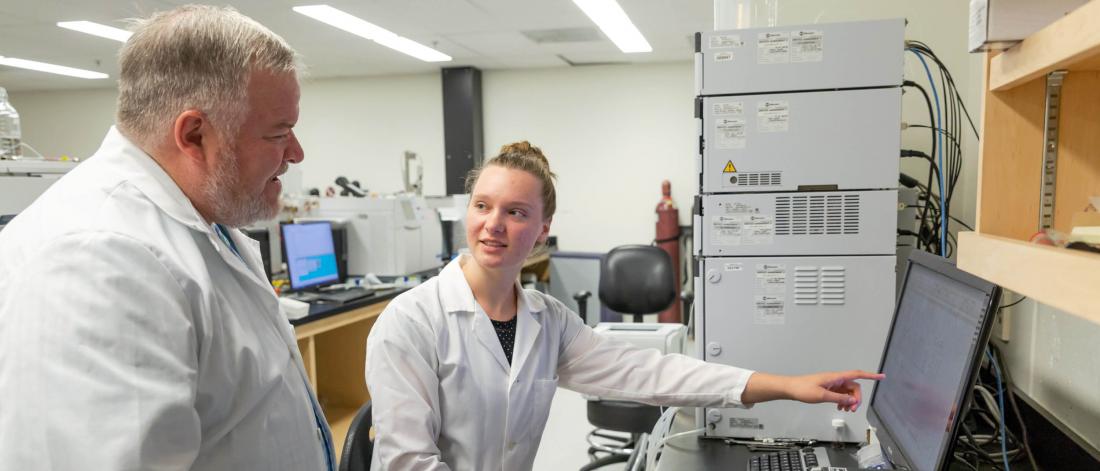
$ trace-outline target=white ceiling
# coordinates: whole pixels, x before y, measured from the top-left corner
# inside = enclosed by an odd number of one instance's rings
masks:
[[[618,0],[653,48],[651,53],[622,54],[570,0],[238,0],[227,3],[281,35],[301,54],[312,78],[351,76],[429,73],[444,67],[472,66],[484,69],[502,69],[570,66],[575,64],[689,61],[692,53],[692,33],[712,28],[713,0]],[[125,19],[145,16],[149,13],[196,1],[173,0],[0,0],[0,56],[16,57],[103,72],[112,77],[105,80],[87,80],[0,66],[0,86],[15,91],[113,87],[117,76],[116,54],[120,43],[56,27],[58,21],[89,20],[125,29]],[[453,62],[426,63],[293,12],[291,6],[326,3],[452,56]],[[522,32],[576,28],[591,29],[596,40],[574,42],[536,43]]]

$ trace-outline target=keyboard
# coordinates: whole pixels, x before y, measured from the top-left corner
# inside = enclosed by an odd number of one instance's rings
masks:
[[[785,450],[767,453],[756,454],[749,458],[748,471],[808,471],[813,468],[830,466],[826,448],[822,447],[803,447],[805,448]]]
[[[327,291],[323,291],[317,294],[317,299],[325,302],[342,304],[352,302],[369,296],[373,294],[374,290],[369,288],[355,287],[357,288],[340,289]]]

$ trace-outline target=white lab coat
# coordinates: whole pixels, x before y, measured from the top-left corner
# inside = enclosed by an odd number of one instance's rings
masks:
[[[489,317],[476,303],[459,263],[475,263],[466,256],[447,265],[440,275],[394,299],[378,319],[368,338],[366,378],[374,406],[374,422],[377,435],[371,469],[412,470],[526,470],[532,467],[556,388],[560,386],[582,393],[659,405],[736,407],[752,371],[699,361],[682,355],[662,355],[655,349],[643,349],[598,335],[559,301],[533,290],[518,289],[517,329],[511,367],[508,363]]]
[[[307,382],[293,332],[262,272],[258,245],[235,229],[230,232],[244,259],[238,258],[204,221],[170,177],[147,155],[112,127],[96,154],[57,182],[0,233],[0,470],[54,469],[125,470],[172,469],[217,470],[316,470],[328,467],[321,436],[328,436],[327,426],[319,427],[313,409],[317,405]]]

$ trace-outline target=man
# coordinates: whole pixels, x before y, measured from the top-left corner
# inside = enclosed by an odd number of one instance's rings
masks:
[[[305,376],[295,338],[263,273],[258,246],[235,228],[275,215],[279,207],[280,175],[304,157],[292,129],[299,116],[295,53],[279,36],[232,9],[189,5],[142,21],[121,51],[117,127],[110,128],[98,152],[59,181],[0,233],[0,469],[208,469],[212,470],[333,469],[331,436]]]

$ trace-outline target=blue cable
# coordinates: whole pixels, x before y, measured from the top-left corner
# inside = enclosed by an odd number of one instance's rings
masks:
[[[935,133],[934,136],[938,143],[938,148],[939,166],[941,170],[939,173],[939,192],[941,215],[941,242],[940,253],[941,257],[946,257],[947,220],[948,216],[945,200],[945,188],[944,173],[946,169],[944,166],[944,155],[943,157],[944,144],[943,140],[939,133]],[[925,70],[933,95],[936,111],[936,121],[942,124],[942,118],[937,89],[928,65],[922,55],[916,50],[912,48],[906,49],[912,53],[919,59]],[[932,128],[943,128],[933,123]]]
[[[1007,437],[1006,432],[1005,417],[1004,394],[999,366],[995,360],[991,352],[987,347],[986,353],[994,369],[997,386],[998,399],[1000,416],[1001,444],[1002,457],[1004,465],[1006,471],[1010,469],[1007,455],[1006,446]]]

